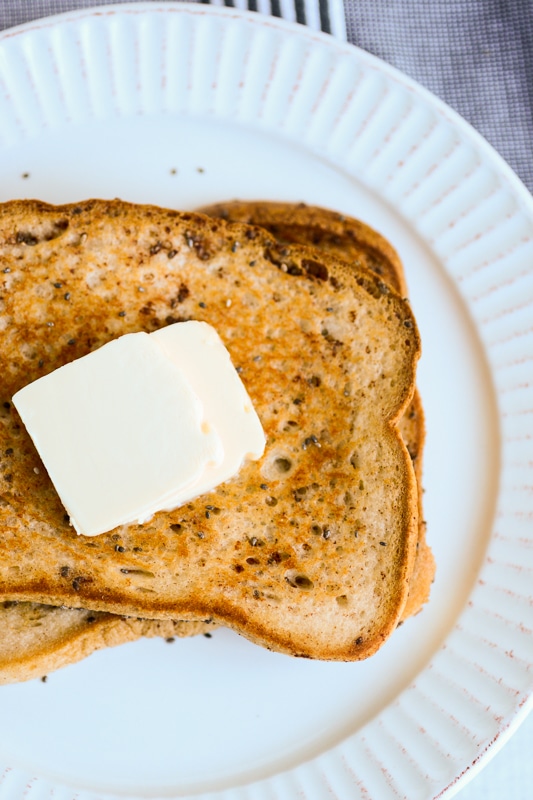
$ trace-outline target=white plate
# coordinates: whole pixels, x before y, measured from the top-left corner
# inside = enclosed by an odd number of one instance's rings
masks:
[[[103,652],[38,682],[0,688],[0,800],[93,800],[107,796],[177,797],[198,795],[227,800],[354,798],[425,798],[449,796],[495,751],[531,705],[533,648],[533,394],[530,382],[533,365],[533,204],[529,194],[485,142],[435,98],[385,64],[348,45],[274,19],[203,6],[150,3],[74,13],[11,30],[0,36],[0,200],[29,196],[57,202],[112,196],[182,208],[231,197],[300,200],[326,205],[364,219],[391,239],[403,258],[424,345],[419,382],[427,415],[428,436],[425,470],[427,532],[439,566],[430,603],[419,616],[405,624],[376,656],[361,664],[322,664],[271,654],[226,631],[169,646],[162,641],[143,641]]]

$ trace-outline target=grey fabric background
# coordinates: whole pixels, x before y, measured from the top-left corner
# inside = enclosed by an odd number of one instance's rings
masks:
[[[529,189],[533,193],[533,0],[345,0],[347,31],[349,41],[384,59],[418,81],[455,109],[481,133],[505,159]],[[104,0],[0,0],[0,29],[71,9],[102,5]]]

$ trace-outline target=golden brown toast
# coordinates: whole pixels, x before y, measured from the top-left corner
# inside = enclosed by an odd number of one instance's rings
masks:
[[[94,201],[63,207],[17,201],[0,206],[0,268],[3,280],[3,306],[0,350],[3,376],[0,421],[1,449],[5,454],[0,482],[0,596],[4,599],[73,606],[154,618],[213,619],[270,648],[307,657],[350,660],[370,656],[396,627],[405,605],[417,538],[417,490],[412,463],[396,427],[412,396],[420,342],[409,304],[365,268],[349,267],[332,256],[297,246],[281,247],[264,231],[195,215],[112,201]],[[172,321],[202,318],[220,331],[268,434],[264,459],[244,466],[238,476],[211,493],[170,514],[159,514],[146,526],[129,526],[90,540],[75,535],[30,440],[9,401],[21,386],[125,332],[155,329]]]
[[[334,211],[302,203],[294,204],[268,201],[229,201],[204,207],[198,210],[210,216],[222,218],[230,222],[238,222],[261,226],[273,234],[281,244],[307,244],[334,255],[357,266],[364,266],[379,275],[392,287],[404,296],[408,293],[402,262],[392,245],[380,234],[364,222]],[[424,603],[428,601],[435,572],[435,560],[426,540],[426,526],[422,512],[422,464],[425,439],[425,421],[421,399],[416,389],[413,398],[399,424],[399,428],[412,459],[418,481],[419,501],[419,536],[413,576],[402,621],[418,612]]]
[[[0,684],[22,681],[43,677],[48,673],[81,660],[99,649],[117,645],[143,637],[163,637],[167,639],[181,638],[210,632],[215,626],[204,621],[186,622],[167,620],[145,620],[86,610],[60,608],[33,603],[14,603],[7,601],[0,605]]]

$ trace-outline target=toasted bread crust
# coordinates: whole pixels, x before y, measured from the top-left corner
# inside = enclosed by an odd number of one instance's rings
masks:
[[[407,293],[404,272],[399,256],[388,240],[364,222],[334,211],[301,203],[295,204],[267,201],[234,201],[214,204],[197,209],[202,213],[229,221],[261,226],[270,232],[280,242],[286,244],[301,244],[313,246],[360,267],[367,268],[381,277],[396,291],[404,297]]]
[[[242,222],[263,227],[281,243],[310,244],[322,251],[331,253],[351,264],[365,266],[381,277],[404,297],[408,293],[402,262],[397,252],[383,236],[363,222],[331,210],[302,203],[294,204],[279,202],[251,201],[231,201],[203,207],[198,210],[210,216],[222,218],[230,222]],[[419,501],[419,534],[414,569],[409,592],[409,597],[402,615],[402,621],[417,613],[428,600],[435,572],[435,561],[426,539],[426,526],[422,512],[422,468],[423,452],[426,434],[424,413],[419,392],[415,390],[414,396],[399,423],[399,428],[413,462],[418,483]]]
[[[280,247],[262,230],[193,215],[113,201],[94,201],[56,208],[33,200],[0,205],[0,257],[4,271],[4,326],[0,333],[0,349],[4,376],[0,437],[12,460],[0,483],[0,597],[91,608],[136,616],[190,619],[212,617],[271,649],[315,658],[349,660],[370,656],[394,630],[405,605],[417,539],[417,487],[412,464],[396,425],[412,398],[420,341],[410,306],[369,272],[300,246]],[[62,506],[10,402],[11,395],[28,382],[126,332],[155,328],[186,318],[205,319],[222,335],[262,420],[268,439],[265,457],[210,494],[170,514],[158,514],[150,525],[124,527],[90,541],[75,535],[65,521]],[[219,511],[206,518],[206,502]]]
[[[210,632],[215,626],[205,621],[182,622],[170,620],[156,621],[122,617],[116,615],[82,609],[57,608],[40,604],[7,602],[0,604],[2,631],[0,643],[0,685],[39,678],[65,666],[79,661],[100,649],[115,646],[144,637],[181,638]]]
[[[423,450],[426,436],[425,419],[420,394],[415,389],[413,399],[400,423],[399,427],[413,462],[418,488],[418,501],[419,533],[411,581],[407,601],[401,618],[402,622],[420,612],[424,604],[429,601],[432,584],[434,580],[436,569],[436,562],[432,551],[426,540],[427,525],[423,513],[423,485],[422,481],[423,465]]]

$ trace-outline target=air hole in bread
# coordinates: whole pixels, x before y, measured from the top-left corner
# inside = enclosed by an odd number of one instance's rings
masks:
[[[285,573],[285,579],[289,585],[295,588],[306,591],[310,591],[314,587],[314,583],[309,577],[294,570],[291,570]]]
[[[348,604],[348,597],[345,595],[341,595],[336,597],[336,600],[339,606],[347,606]]]
[[[295,428],[298,427],[298,423],[294,420],[289,420],[287,421],[282,423],[281,430],[284,432],[289,432]]]
[[[145,578],[153,578],[156,576],[153,572],[139,568],[121,568],[120,571],[123,574],[128,575],[132,575]]]
[[[273,450],[263,464],[261,468],[261,473],[267,482],[276,481],[283,477],[284,478],[290,474],[293,468],[293,460],[291,455],[287,449],[279,447]]]
[[[360,455],[357,451],[354,451],[351,455],[349,461],[350,465],[355,469],[359,468],[361,464],[361,460]]]
[[[328,269],[323,263],[316,261],[308,259],[302,259],[302,267],[304,268],[308,275],[312,276],[324,281],[328,279],[329,275]]]

